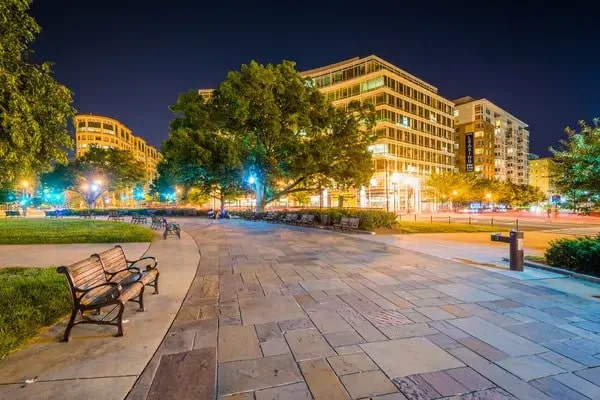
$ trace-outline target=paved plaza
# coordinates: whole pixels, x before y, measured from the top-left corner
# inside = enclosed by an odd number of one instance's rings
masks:
[[[200,267],[185,301],[158,354],[148,366],[127,399],[225,398],[230,399],[436,399],[596,399],[600,398],[600,304],[596,299],[573,296],[534,280],[523,280],[381,243],[356,235],[342,235],[327,231],[243,221],[221,221],[208,226],[202,221],[188,220],[181,225],[198,243],[201,253]]]
[[[74,329],[75,338],[68,345],[54,340],[64,328],[64,322],[52,329],[55,335],[14,354],[1,364],[0,397],[36,399],[111,399],[144,400],[197,399],[257,400],[336,399],[600,399],[600,301],[591,296],[600,293],[600,286],[541,271],[511,272],[501,268],[481,267],[452,261],[459,254],[465,259],[477,258],[484,250],[459,245],[444,259],[439,242],[428,253],[426,244],[397,237],[383,237],[237,220],[180,219],[184,236],[154,242],[148,251],[159,255],[162,276],[165,282],[160,295],[148,298],[146,313],[130,315],[124,338],[113,338],[108,334]],[[28,385],[10,384],[25,376],[37,376],[40,382]]]

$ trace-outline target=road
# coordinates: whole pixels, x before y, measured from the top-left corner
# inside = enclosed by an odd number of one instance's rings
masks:
[[[600,218],[594,217],[584,217],[573,215],[560,215],[556,218],[548,218],[544,215],[533,215],[529,213],[504,213],[466,214],[459,214],[455,213],[445,214],[413,214],[400,216],[401,221],[435,222],[442,223],[469,223],[475,225],[492,225],[499,228],[516,229],[518,224],[518,229],[526,231],[547,231],[551,232],[578,235],[594,235],[600,233]]]

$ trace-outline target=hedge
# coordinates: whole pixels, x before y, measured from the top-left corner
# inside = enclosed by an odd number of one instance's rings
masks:
[[[551,242],[549,247],[545,253],[545,257],[546,261],[549,265],[568,269],[579,273],[597,276],[600,276],[600,234],[594,237],[584,237],[573,239],[562,238]]]
[[[342,217],[355,217],[360,219],[359,229],[367,230],[371,230],[375,228],[387,227],[391,227],[394,220],[394,213],[378,210],[345,209],[343,208],[324,208],[322,209],[312,209],[290,210],[256,212],[248,211],[239,211],[231,212],[232,215],[237,215],[243,218],[246,218],[254,215],[259,218],[263,218],[269,213],[276,213],[278,217],[282,217],[289,213],[304,214],[313,214],[320,221],[322,225],[332,225],[335,223],[339,223]]]

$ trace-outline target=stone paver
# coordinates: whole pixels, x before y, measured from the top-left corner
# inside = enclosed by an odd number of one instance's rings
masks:
[[[398,377],[453,368],[464,366],[464,364],[440,348],[424,338],[409,338],[364,344],[360,346],[390,378]]]
[[[571,288],[569,280],[555,274],[519,273],[491,268],[479,268],[380,242],[377,235],[342,235],[323,230],[237,220],[217,221],[208,226],[193,219],[182,221],[182,228],[196,239],[203,258],[187,298],[161,350],[173,353],[218,347],[216,364],[219,399],[245,399],[364,399],[393,400],[446,398],[456,400],[501,399],[600,399],[600,351],[600,300],[575,296],[572,289],[561,292],[562,283]],[[149,388],[153,374],[143,380]],[[594,292],[591,283],[585,293]],[[159,362],[151,363],[154,372]]]

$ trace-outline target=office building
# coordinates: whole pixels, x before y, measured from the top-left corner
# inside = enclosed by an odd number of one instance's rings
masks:
[[[425,179],[430,173],[455,170],[453,103],[438,94],[437,88],[408,73],[377,56],[372,55],[364,58],[358,57],[302,72],[303,76],[311,78],[316,86],[335,106],[342,107],[355,100],[371,102],[375,107],[377,119],[375,130],[378,136],[377,142],[371,146],[374,174],[369,187],[356,189],[355,201],[345,205],[364,207],[379,207],[398,212],[412,212],[432,209],[435,205],[423,189]],[[335,205],[335,191],[329,191],[330,203],[324,205]]]
[[[501,181],[510,181],[517,184],[528,184],[528,166],[529,136],[528,125],[485,98],[481,99],[466,96],[455,101],[455,116],[456,138],[455,150],[456,154],[456,164],[460,172],[476,173],[492,179],[497,179]]]
[[[90,146],[94,145],[103,148],[116,148],[122,150],[129,151],[135,159],[143,163],[145,167],[146,174],[145,179],[147,185],[157,176],[157,165],[160,159],[160,154],[154,147],[150,145],[142,138],[133,134],[132,130],[118,120],[108,117],[90,114],[79,114],[74,117],[76,152],[76,157],[80,157],[88,151]]]

